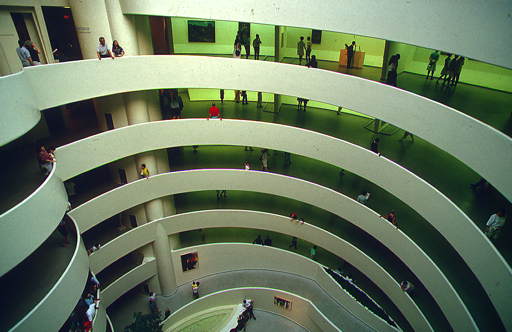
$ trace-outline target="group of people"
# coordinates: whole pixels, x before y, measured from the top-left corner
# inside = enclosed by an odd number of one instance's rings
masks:
[[[23,41],[19,39],[18,43],[19,47],[15,49],[23,67],[28,67],[42,64],[39,56],[40,52],[38,48],[36,47],[35,43],[30,40]]]
[[[87,332],[92,331],[92,324],[98,308],[100,300],[96,297],[100,284],[96,277],[90,273],[88,280],[82,296],[75,308],[61,330],[72,331],[82,331]]]
[[[235,38],[234,45],[234,50],[233,52],[234,56],[240,58],[242,45],[244,46],[246,59],[248,59],[250,55],[250,50],[251,46],[249,32],[246,28],[238,31]],[[259,61],[260,51],[260,47],[262,43],[259,34],[256,34],[255,38],[252,43],[254,50],[254,59]]]
[[[110,49],[106,43],[106,42],[104,37],[100,37],[99,40],[99,44],[97,48],[97,56],[100,61],[103,58],[110,58],[114,59],[116,57],[121,57],[125,55],[125,53],[124,49],[120,46],[118,41],[114,40],[111,48]]]
[[[444,65],[441,71],[441,73],[436,82],[437,84],[441,78],[443,81],[443,85],[446,84],[453,86],[457,85],[460,75],[463,66],[465,62],[465,58],[462,56],[454,55],[453,59],[451,54],[447,54],[447,55],[444,61]],[[436,69],[436,65],[440,57],[440,52],[436,50],[430,54],[429,59],[427,67],[427,74],[426,79],[430,79],[433,80],[435,71]]]
[[[316,59],[315,55],[311,56],[312,48],[312,44],[311,37],[308,36],[306,42],[304,42],[304,38],[305,37],[301,36],[297,44],[297,54],[299,58],[299,64],[300,66],[305,55],[306,64],[311,67],[317,68]],[[314,60],[314,64],[312,66],[311,61]]]
[[[261,236],[262,235],[258,235],[256,239],[253,242],[253,244],[255,244],[267,246],[272,246],[272,242],[271,238],[267,235],[264,241]]]
[[[231,329],[230,332],[242,331],[243,329],[245,332],[247,323],[250,319],[252,319],[256,320],[256,318],[253,311],[254,305],[254,301],[250,299],[244,299],[242,303],[243,309],[244,309],[242,313],[238,316],[237,321],[237,326]]]

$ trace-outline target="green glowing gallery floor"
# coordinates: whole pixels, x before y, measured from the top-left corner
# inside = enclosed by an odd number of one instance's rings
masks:
[[[397,211],[401,229],[417,242],[443,270],[467,304],[479,325],[499,330],[501,326],[492,305],[487,301],[481,286],[459,257],[441,236],[410,208],[378,187],[347,171],[342,177],[337,168],[318,161],[294,155],[290,167],[285,166],[283,152],[271,150],[269,161],[270,171],[300,178],[332,188],[352,197],[365,190],[372,192],[369,207],[382,214],[391,210]],[[203,209],[226,208],[255,209],[286,215],[295,210],[309,222],[320,226],[348,240],[369,254],[398,280],[406,279],[415,280],[411,272],[380,244],[349,223],[325,211],[292,200],[255,193],[243,192],[229,192],[226,199],[217,200],[215,190],[177,195],[175,199],[178,213]],[[394,135],[382,137],[381,150],[385,156],[403,165],[435,186],[449,197],[482,228],[490,213],[502,203],[500,196],[482,197],[473,194],[468,185],[478,179],[478,175],[449,155],[417,137],[413,143],[399,140],[403,132],[399,130]],[[278,114],[257,110],[253,102],[246,106],[228,101],[221,105],[224,117],[273,122],[297,126],[328,134],[367,147],[373,134],[363,128],[369,120],[357,116],[343,115],[337,116],[335,112],[318,109],[310,109],[306,112],[297,112],[294,105],[283,105]],[[196,153],[191,147],[171,151],[171,166],[173,170],[204,168],[241,168],[244,161],[249,161],[255,170],[260,168],[259,159],[260,149],[256,148],[252,151],[245,151],[243,147],[217,146],[201,146]],[[251,242],[259,234],[272,237],[274,247],[288,248],[290,237],[256,230],[230,229],[212,229],[181,234],[182,246],[204,243],[225,242]],[[446,329],[447,323],[429,295],[424,290],[415,295],[415,300],[431,321],[434,327]],[[384,298],[383,294],[369,285],[367,279],[353,271],[356,281],[384,306],[388,313],[393,314],[395,310]],[[210,102],[186,102],[183,118],[205,117]],[[319,250],[319,262],[336,268],[341,261],[325,251]],[[497,246],[510,262],[510,246],[502,239],[497,242]],[[307,256],[312,245],[299,241],[299,252]],[[414,75],[400,75],[418,86],[422,77]],[[481,88],[465,87],[472,90],[489,91]],[[506,122],[499,125],[506,132]],[[465,112],[472,113],[466,107]],[[271,105],[264,110],[271,110]]]

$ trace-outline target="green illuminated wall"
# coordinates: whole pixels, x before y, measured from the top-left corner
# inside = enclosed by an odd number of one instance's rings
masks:
[[[190,19],[173,17],[171,20],[172,26],[175,53],[183,53],[190,54],[194,53],[205,54],[232,54],[234,41],[238,28],[238,22],[224,21],[215,21],[215,43],[195,42],[188,42],[188,26],[187,21]],[[260,53],[262,55],[274,55],[274,26],[270,25],[255,24],[251,24],[251,54],[253,54],[252,41],[258,33],[262,42]],[[245,54],[243,47],[242,54]]]
[[[459,81],[471,84],[509,92],[512,92],[512,70],[469,59],[466,58]],[[399,64],[399,72],[404,71],[417,74],[426,75],[426,69],[429,57],[433,50],[406,44],[394,42],[390,42],[390,54],[400,53],[401,57]],[[443,67],[446,56],[441,55],[436,68],[435,76],[438,77]]]
[[[188,92],[190,101],[215,101],[220,100],[220,96],[219,89],[188,88]],[[338,107],[330,104],[310,100],[308,103],[308,107],[320,108],[330,110],[337,111]],[[284,104],[297,105],[297,97],[282,95],[282,103]],[[273,93],[263,93],[262,95],[264,103],[273,103],[274,101]],[[224,99],[227,101],[233,101],[235,97],[233,90],[225,90],[225,94]],[[343,107],[342,112],[368,118],[372,118],[363,114],[344,108]],[[247,91],[249,101],[253,102],[257,102],[257,92]],[[205,114],[206,116],[207,110],[206,109]]]
[[[339,60],[340,49],[344,49],[346,44],[356,41],[357,49],[361,48],[361,51],[366,52],[364,65],[381,67],[383,57],[385,42],[384,40],[369,37],[357,36],[350,34],[322,31],[322,35],[321,44],[312,44],[313,49],[312,54],[316,55],[318,59],[335,61]],[[297,57],[296,45],[302,35],[305,39],[312,34],[310,29],[287,27],[287,37],[285,57]]]

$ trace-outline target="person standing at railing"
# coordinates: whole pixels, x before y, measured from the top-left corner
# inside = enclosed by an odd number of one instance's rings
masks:
[[[393,211],[390,212],[384,216],[379,216],[384,219],[385,219],[391,223],[398,229],[398,225],[396,213]]]
[[[30,44],[27,47],[31,56],[32,61],[32,65],[39,65],[41,64],[39,55],[40,53],[39,49],[36,47],[35,43],[29,40],[25,43]]]
[[[121,57],[125,55],[124,49],[120,46],[118,41],[114,39],[112,47],[112,51],[115,57]]]
[[[370,195],[369,191],[364,193],[361,193],[361,194],[357,196],[357,202],[358,202],[364,205],[367,205]]]
[[[150,175],[149,169],[147,168],[145,164],[141,164],[141,167],[139,173],[140,178],[143,178],[148,179]]]
[[[486,224],[486,227],[485,234],[489,239],[494,240],[498,238],[501,231],[505,223],[506,219],[506,214],[505,210],[502,209],[495,213],[496,214],[491,215]]]
[[[44,146],[40,146],[38,156],[38,158],[42,172],[45,177],[49,175],[52,169],[55,162],[55,158],[48,152]]]
[[[405,280],[407,281],[402,281],[400,285],[401,289],[405,292],[409,294],[412,294],[415,288],[414,284],[412,282]]]
[[[24,42],[20,40],[18,42],[19,47],[15,50],[21,62],[23,67],[28,67],[33,65],[33,61],[31,57],[31,55],[28,49],[27,43],[30,41]]]
[[[99,44],[97,48],[97,56],[100,61],[102,58],[106,58],[110,57],[110,58],[114,59],[114,57],[111,51],[106,44],[105,39],[104,37],[100,37],[99,40]]]
[[[206,119],[219,119],[220,117],[220,111],[218,107],[217,107],[215,103],[212,103],[212,105],[209,109],[209,117]]]

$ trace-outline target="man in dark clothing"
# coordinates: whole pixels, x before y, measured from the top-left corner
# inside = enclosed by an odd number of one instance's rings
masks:
[[[388,72],[387,81],[386,83],[393,86],[397,86],[397,78],[398,62],[400,58],[400,54],[397,53],[391,57],[388,63]]]
[[[264,245],[267,246],[272,246],[272,241],[269,237],[268,235],[264,241]]]
[[[352,68],[353,61],[353,57],[355,52],[355,46],[356,44],[354,40],[350,45],[345,44],[345,46],[347,50],[347,68]]]
[[[380,139],[378,138],[374,138],[371,143],[371,148],[370,146],[371,151],[375,153],[380,155],[379,150],[379,145]]]

